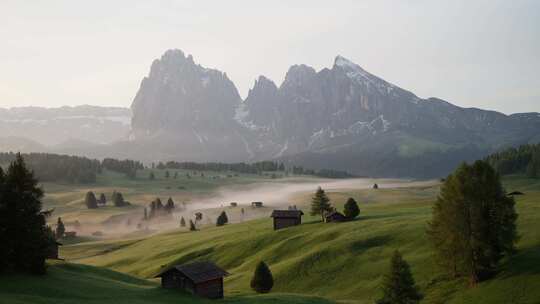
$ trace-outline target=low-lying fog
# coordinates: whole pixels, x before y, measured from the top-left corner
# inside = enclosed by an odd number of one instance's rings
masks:
[[[325,191],[365,189],[372,188],[376,182],[380,188],[397,188],[431,185],[435,181],[418,181],[399,179],[375,179],[363,178],[334,180],[330,179],[302,179],[288,178],[269,182],[241,185],[225,186],[218,189],[214,195],[209,198],[193,200],[184,205],[177,201],[175,212],[166,216],[160,216],[147,221],[142,221],[141,210],[109,219],[105,225],[86,225],[81,229],[77,229],[80,234],[89,235],[99,231],[103,233],[99,238],[116,238],[152,234],[180,227],[180,218],[184,218],[186,222],[186,229],[188,229],[190,219],[194,221],[198,228],[202,225],[215,225],[216,219],[221,211],[226,211],[230,224],[263,217],[268,217],[273,209],[285,209],[290,206],[292,197],[301,193],[313,193],[320,185]],[[250,202],[263,202],[265,208],[253,208]],[[203,213],[203,220],[195,221],[195,216],[197,212]],[[238,203],[237,207],[230,206],[232,202]]]

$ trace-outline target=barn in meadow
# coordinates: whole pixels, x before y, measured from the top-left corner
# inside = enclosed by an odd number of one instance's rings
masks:
[[[301,217],[305,214],[300,210],[274,210],[271,215],[273,222],[274,230],[276,230],[293,226],[300,225],[301,223]]]
[[[230,274],[211,262],[195,262],[193,263],[173,266],[164,270],[154,277],[161,277],[162,288],[172,289],[176,288],[181,289],[198,296],[213,299],[224,298],[223,278]]]

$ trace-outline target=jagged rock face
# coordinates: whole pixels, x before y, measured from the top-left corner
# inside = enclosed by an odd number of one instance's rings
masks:
[[[194,63],[191,55],[186,57],[181,50],[169,50],[159,60],[155,60],[152,64],[149,76],[144,78],[132,105],[132,140],[158,145],[156,153],[162,157],[182,157],[189,160],[198,160],[213,159],[217,160],[230,159],[244,159],[248,157],[243,138],[239,135],[240,127],[234,119],[235,109],[241,100],[236,88],[228,78],[226,74],[214,69],[208,69]]]
[[[220,71],[203,68],[179,50],[165,52],[161,59],[154,61],[149,76],[144,79],[132,105],[132,134],[138,147],[152,146],[148,151],[153,159],[167,159],[209,161],[248,161],[278,158],[311,167],[343,169],[360,174],[390,176],[430,176],[444,174],[460,161],[474,159],[505,145],[514,145],[532,141],[540,141],[540,118],[537,113],[510,115],[476,109],[464,109],[435,98],[422,99],[369,73],[343,57],[337,56],[332,67],[317,71],[305,65],[293,65],[287,73],[284,82],[279,86],[262,76],[256,80],[246,99],[242,101],[233,83]]]

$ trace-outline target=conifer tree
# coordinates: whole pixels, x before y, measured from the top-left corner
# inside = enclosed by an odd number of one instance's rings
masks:
[[[320,215],[322,220],[324,221],[324,217],[326,212],[328,212],[332,210],[329,199],[325,193],[325,191],[320,187],[319,186],[315,194],[312,199],[311,206],[311,215]]]
[[[165,210],[169,213],[170,213],[175,209],[175,205],[174,202],[170,196],[165,206]]]
[[[113,202],[116,207],[122,207],[126,205],[126,201],[125,203],[122,193],[118,192],[114,192],[113,197]]]
[[[345,204],[344,207],[344,215],[349,219],[353,219],[357,217],[360,213],[360,210],[357,203],[353,198],[349,198]]]
[[[419,293],[407,262],[402,257],[399,251],[396,250],[393,255],[391,260],[389,272],[383,277],[382,289],[383,297],[375,303],[379,304],[411,304],[418,303],[422,297]]]
[[[102,193],[100,194],[100,198],[99,200],[101,205],[106,205],[107,201],[106,197],[104,193]]]
[[[145,206],[144,211],[143,220],[148,220],[148,214],[147,209]]]
[[[5,174],[0,169],[0,242],[1,246],[0,255],[0,271],[7,269],[11,270],[41,274],[46,273],[45,260],[52,241],[50,230],[46,227],[45,212],[41,212],[43,192],[38,186],[38,182],[34,177],[33,172],[28,170],[21,155],[17,153],[15,160],[10,164]]]
[[[92,191],[88,191],[86,194],[85,199],[85,203],[88,209],[94,209],[98,208],[98,206],[96,198],[93,192]]]
[[[168,178],[166,179],[170,178],[170,174],[168,170],[166,171],[165,172],[165,178]]]
[[[152,170],[149,175],[149,179],[152,180],[156,179],[155,178],[155,176]]]
[[[190,221],[190,231],[195,231],[197,230],[195,224],[191,219]]]
[[[260,261],[256,268],[253,276],[250,283],[251,288],[258,293],[266,293],[270,292],[272,288],[274,283],[272,274],[269,268],[264,261]]]
[[[65,232],[65,227],[63,222],[61,218],[62,217],[58,217],[56,229],[56,238],[62,238],[64,236]]]
[[[216,226],[222,226],[228,223],[228,218],[225,212],[226,211],[222,211],[220,215],[218,217],[216,221]]]
[[[186,223],[184,217],[181,217],[180,223],[180,227],[185,227],[186,225]]]
[[[515,203],[513,198],[506,196],[505,191],[502,187],[498,173],[485,161],[478,161],[471,165],[463,164],[451,175],[447,178],[441,188],[439,196],[433,208],[433,214],[428,229],[428,233],[434,246],[436,260],[449,274],[455,277],[468,277],[471,286],[492,274],[501,258],[514,252],[517,238],[516,225],[517,215],[514,208]]]

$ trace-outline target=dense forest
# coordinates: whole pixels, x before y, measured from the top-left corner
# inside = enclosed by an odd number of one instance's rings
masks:
[[[310,169],[306,169],[300,166],[295,166],[288,168],[282,163],[271,161],[264,161],[252,163],[225,163],[211,162],[207,163],[185,162],[178,162],[170,161],[165,163],[160,162],[155,167],[158,169],[181,169],[199,171],[235,172],[237,173],[254,174],[259,174],[263,172],[289,172],[296,175],[310,175],[328,178],[349,178],[354,176],[345,171],[341,171],[329,169],[314,170]]]
[[[100,160],[83,157],[45,153],[28,153],[26,154],[21,154],[25,161],[27,166],[33,171],[35,175],[40,181],[49,182],[88,183],[94,183],[98,174],[104,169],[126,174],[127,177],[134,178],[137,170],[144,168],[141,162],[130,160],[119,160],[107,158],[100,162]],[[0,152],[0,165],[12,162],[16,159],[16,153],[10,152]]]
[[[22,155],[27,166],[31,169],[39,180],[46,182],[57,181],[71,183],[91,183],[96,181],[96,175],[101,172],[101,165],[99,160],[94,160],[82,157],[44,153],[31,153]],[[0,153],[0,164],[6,164],[12,162],[16,159],[16,153],[8,152],[10,153]]]
[[[523,145],[517,148],[510,148],[486,157],[486,161],[498,171],[501,175],[514,174],[525,174],[529,177],[534,178],[540,178],[540,144],[529,144],[527,145]]]

